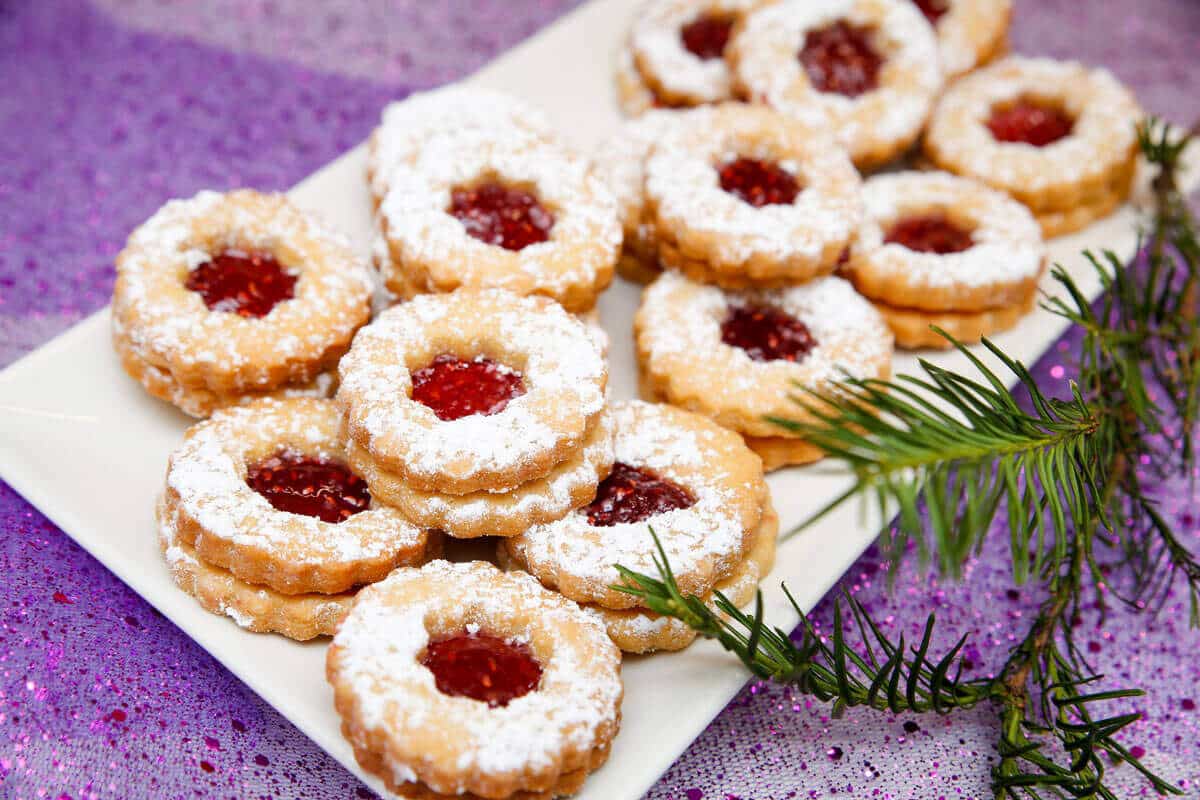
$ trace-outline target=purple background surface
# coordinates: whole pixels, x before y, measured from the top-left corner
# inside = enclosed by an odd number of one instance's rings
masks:
[[[463,76],[575,5],[573,0],[504,0],[327,2],[323,0],[0,0],[0,367],[107,303],[113,275],[111,262],[127,233],[166,199],[208,188],[284,189],[367,136],[384,101]],[[366,789],[5,485],[0,485],[0,795],[6,798],[370,798]],[[650,798],[986,798],[996,719],[987,707],[949,717],[894,718],[859,711],[833,722],[825,709],[778,688],[752,682],[650,792]],[[1136,88],[1148,109],[1184,123],[1200,114],[1200,4],[1189,0],[1019,0],[1013,46],[1022,52],[1075,57],[1108,66]],[[1148,697],[1128,703],[1147,716],[1127,737],[1144,749],[1147,763],[1200,797],[1200,661],[1194,657],[1200,634],[1187,629],[1183,597],[1172,596],[1157,617],[1137,616],[1116,607],[1105,620],[1091,611],[1077,632],[1100,671],[1150,690]],[[877,554],[867,553],[842,581],[893,634],[916,635],[931,609],[940,616],[942,645],[969,632],[968,658],[980,673],[998,667],[1006,647],[1022,633],[1039,598],[1033,591],[1011,589],[1003,541],[996,537],[953,586],[906,563],[890,593]],[[1183,480],[1161,488],[1165,513],[1177,520],[1191,545],[1200,545],[1199,498]],[[1070,334],[1036,366],[1038,378],[1063,389],[1072,373]],[[1141,796],[1144,786],[1118,768],[1122,796]],[[828,620],[828,601],[816,616]]]

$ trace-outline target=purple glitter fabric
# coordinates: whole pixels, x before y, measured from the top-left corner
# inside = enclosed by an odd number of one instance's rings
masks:
[[[242,185],[284,189],[365,137],[386,99],[463,75],[575,5],[571,0],[458,0],[454,2],[278,0],[0,0],[0,367],[107,302],[112,282],[111,262],[126,234],[168,197]],[[0,646],[0,796],[7,798],[371,798],[366,789],[8,488],[0,483],[0,590],[5,598]],[[988,707],[948,717],[893,718],[863,711],[831,721],[828,707],[752,682],[649,793],[654,800],[717,798],[987,798],[996,719]],[[1186,0],[1091,0],[1018,0],[1014,49],[1105,64],[1134,86],[1148,109],[1185,124],[1200,114],[1200,4]],[[1127,704],[1146,716],[1129,734],[1152,767],[1200,797],[1200,662],[1192,657],[1200,636],[1187,628],[1185,598],[1172,596],[1158,616],[1136,616],[1116,607],[1103,623],[1093,610],[1075,634],[1111,682],[1143,686],[1149,694]],[[930,610],[939,615],[941,646],[969,632],[968,658],[977,671],[994,670],[1040,600],[1035,591],[1011,589],[1004,541],[998,536],[952,586],[906,562],[890,594],[878,555],[866,554],[842,581],[892,633],[914,637]],[[1165,511],[1196,546],[1198,500],[1185,478],[1161,488]],[[1065,390],[1075,338],[1068,336],[1034,369],[1040,379]],[[1147,792],[1126,768],[1113,772],[1123,798]],[[815,615],[828,625],[829,601]]]

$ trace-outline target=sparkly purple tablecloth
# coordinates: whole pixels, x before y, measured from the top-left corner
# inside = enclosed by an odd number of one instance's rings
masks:
[[[111,263],[127,232],[165,200],[204,188],[285,188],[365,137],[385,100],[465,75],[576,4],[574,0],[0,0],[0,367],[107,303],[113,275]],[[4,484],[0,483],[0,796],[14,800],[106,798],[347,798],[372,794]],[[986,798],[996,721],[989,708],[946,717],[896,718],[861,712],[831,721],[825,707],[755,682],[742,692],[647,796],[659,800],[858,797],[862,798]],[[1192,0],[1018,0],[1014,49],[1106,64],[1137,89],[1146,107],[1181,123],[1200,115],[1200,4]],[[1150,690],[1146,698],[1128,703],[1146,715],[1131,731],[1150,765],[1200,797],[1200,634],[1187,629],[1183,598],[1173,597],[1155,618],[1114,610],[1103,623],[1093,612],[1076,631],[1100,671]],[[955,586],[905,565],[891,594],[876,554],[865,554],[843,581],[892,632],[913,636],[930,610],[938,611],[943,644],[970,631],[967,657],[978,671],[994,669],[1038,602],[1036,594],[1010,589],[1003,541],[997,536]],[[1183,481],[1163,488],[1165,510],[1197,545],[1200,497]],[[1062,388],[1071,373],[1069,336],[1036,367],[1038,377]],[[1123,796],[1142,796],[1144,786],[1118,768]]]

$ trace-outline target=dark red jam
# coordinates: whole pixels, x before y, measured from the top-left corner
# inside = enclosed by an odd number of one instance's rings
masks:
[[[801,362],[817,344],[806,324],[785,312],[768,306],[740,305],[731,307],[721,327],[722,340],[725,344],[743,349],[753,361],[767,361],[784,360],[794,362]]]
[[[260,318],[268,314],[277,303],[293,298],[297,276],[286,271],[273,257],[264,254],[226,251],[190,271],[185,284],[186,289],[200,294],[208,309],[215,311],[233,313],[243,317]]]
[[[466,361],[447,353],[435,358],[432,363],[412,373],[412,398],[433,410],[439,419],[449,421],[476,414],[489,415],[501,412],[512,399],[525,393],[525,387],[521,374],[489,359],[481,357]]]
[[[696,501],[686,489],[649,471],[617,461],[608,477],[599,485],[596,498],[583,510],[592,526],[609,527],[621,523],[636,523],[671,510],[689,508]]]
[[[340,463],[328,459],[305,455],[289,450],[285,450],[252,465],[247,470],[246,483],[278,510],[318,518],[327,523],[339,523],[368,508],[370,497],[366,482]]]
[[[555,221],[553,214],[539,203],[538,199],[530,192],[493,183],[487,183],[468,189],[457,189],[452,192],[450,214],[461,222],[469,235],[483,242],[517,252],[530,245],[547,241]]]
[[[897,243],[913,251],[942,254],[961,252],[973,246],[974,242],[971,232],[959,226],[943,215],[935,214],[907,217],[900,220],[887,231],[885,238],[886,243]]]
[[[994,109],[987,123],[988,127],[996,141],[1025,143],[1038,147],[1046,146],[1067,136],[1072,132],[1074,121],[1059,109],[1052,106],[1027,100],[1023,100],[1013,105]]]
[[[722,189],[755,207],[777,204],[791,204],[801,189],[795,177],[775,163],[740,157],[721,165],[718,170],[720,185]]]
[[[884,60],[872,46],[870,28],[852,25],[843,19],[830,25],[807,33],[799,57],[811,84],[820,92],[856,97],[877,87],[879,72]]]
[[[699,58],[706,60],[721,58],[728,42],[733,24],[733,18],[705,14],[680,28],[681,39],[685,48]]]
[[[542,674],[541,667],[525,644],[518,642],[510,642],[488,635],[464,631],[454,636],[430,642],[421,661],[422,665],[432,672],[438,690],[446,695],[467,697],[487,703],[491,707],[501,707],[537,688]]]
[[[936,25],[938,21],[949,9],[949,5],[948,0],[913,0],[915,4],[932,25]]]

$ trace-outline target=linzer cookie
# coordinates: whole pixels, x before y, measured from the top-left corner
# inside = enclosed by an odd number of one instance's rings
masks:
[[[333,382],[325,374],[349,346],[355,331],[369,319],[371,287],[369,272],[346,240],[295,208],[283,197],[242,190],[225,195],[204,191],[189,200],[172,200],[133,233],[118,258],[112,310],[112,340],[126,371],[150,393],[195,416],[206,416],[216,409],[271,394],[327,394]]]
[[[836,390],[836,382],[848,375],[861,378],[885,378],[890,375],[893,337],[879,312],[845,280],[830,276],[787,289],[729,292],[692,282],[669,271],[645,290],[635,321],[635,336],[645,396],[698,412],[743,435],[747,444],[762,456],[767,469],[819,459],[821,452],[768,418],[810,421],[810,415],[793,400],[800,388],[826,394]]]
[[[622,242],[615,201],[604,182],[592,175],[587,161],[552,143],[529,143],[527,134],[506,132],[471,147],[452,147],[448,157],[440,147],[424,153],[411,164],[396,164],[388,175],[388,191],[379,209],[380,230],[387,245],[386,258],[376,261],[390,290],[406,297],[416,292],[446,292],[461,288],[500,288],[524,295],[539,295],[552,298],[571,311],[589,311],[611,279]]]
[[[762,4],[764,0],[651,0],[640,11],[630,33],[628,46],[633,68],[659,106],[684,107],[723,102],[733,99],[732,77],[724,53],[734,27],[747,12]]]
[[[416,519],[432,523],[457,538],[515,534],[533,522],[551,520],[590,500],[612,462],[611,426],[603,417],[607,376],[602,338],[588,325],[545,298],[519,297],[505,291],[460,291],[443,295],[423,295],[386,311],[360,335],[340,366],[339,400],[346,413],[345,437],[352,461],[375,491]]]
[[[894,159],[915,143],[944,81],[938,59],[938,42],[926,18],[911,0],[783,0],[750,13],[728,46],[738,90],[751,101],[764,103],[807,126],[826,130],[848,149],[855,164],[866,170]]]
[[[860,177],[842,150],[818,131],[785,121],[769,110],[748,107],[705,116],[685,133],[657,146],[645,164],[645,193],[655,221],[658,255],[663,264],[699,280],[734,288],[750,286],[777,286],[804,281],[833,271],[861,218]]]
[[[901,347],[935,346],[950,347],[950,342],[929,329],[934,323],[962,342],[972,342],[1015,323],[1032,305],[1037,283],[1046,263],[1046,252],[1037,221],[1025,207],[1008,196],[975,181],[943,173],[907,172],[875,176],[864,183],[866,216],[843,273],[863,295],[875,302],[891,325]]]
[[[1047,238],[1075,231],[1114,211],[1128,196],[1136,168],[1137,126],[1142,114],[1133,95],[1106,70],[1089,68],[1081,64],[1043,59],[1010,57],[969,75],[954,84],[938,102],[924,141],[925,154],[936,167],[981,181],[1016,198],[1034,212]]]
[[[173,529],[173,539],[194,549],[198,557],[208,564],[228,570],[241,581],[266,586],[286,596],[308,593],[336,594],[381,578],[398,565],[420,563],[426,558],[430,537],[392,508],[375,503],[364,480],[348,468],[340,439],[340,415],[332,401],[315,399],[263,400],[246,406],[226,409],[190,429],[169,462],[159,517],[160,527]]]
[[[943,71],[949,78],[957,77],[991,61],[1007,50],[1007,36],[1012,14],[1012,0],[912,0],[935,28]]]
[[[576,601],[594,606],[605,618],[604,610],[632,612],[612,616],[621,648],[641,652],[653,649],[675,649],[682,639],[674,628],[637,604],[637,598],[612,588],[621,582],[616,563],[641,572],[654,573],[655,547],[647,526],[654,527],[683,593],[706,597],[724,584],[755,587],[759,576],[770,566],[776,524],[764,508],[770,503],[760,460],[736,435],[703,417],[669,406],[634,401],[615,406],[616,462],[591,503],[556,521],[536,526],[500,544],[510,562],[534,574],[543,584]],[[759,535],[770,541],[751,559]]]
[[[502,572],[483,562],[455,564],[437,560],[420,569],[399,569],[385,580],[362,590],[328,650],[326,672],[345,734],[363,768],[381,777],[391,790],[405,797],[449,796],[531,800],[573,794],[607,758],[611,741],[619,728],[621,699],[620,654],[597,619],[569,600],[540,586],[530,575]]]

